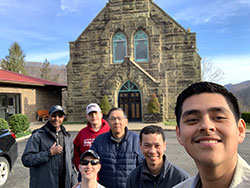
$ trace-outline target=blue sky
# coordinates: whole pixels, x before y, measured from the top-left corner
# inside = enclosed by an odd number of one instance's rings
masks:
[[[34,0],[0,0],[0,59],[3,59],[8,54],[8,50],[13,42],[18,42],[24,52],[26,61],[43,62],[46,57],[51,64],[67,64],[69,57],[69,41],[74,41],[83,31],[94,18],[98,14],[109,0],[42,0],[38,1]],[[230,83],[234,84],[242,82],[250,79],[250,0],[154,0],[161,8],[185,28],[191,28],[191,32],[196,32],[197,36],[197,47],[199,50],[199,54],[203,59],[207,59],[213,62],[215,68],[220,68],[224,73],[223,79],[218,82],[221,84],[226,84]]]

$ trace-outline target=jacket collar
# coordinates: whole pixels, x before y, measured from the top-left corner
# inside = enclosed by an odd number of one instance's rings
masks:
[[[51,121],[47,121],[47,122],[43,127],[46,131],[52,133],[52,134],[56,133],[56,129],[55,128],[50,122]],[[60,126],[62,133],[66,136],[70,136],[69,131],[68,133],[63,125]]]
[[[146,161],[146,160],[145,158],[142,164],[142,168],[141,173],[142,177],[147,179],[148,178],[152,178],[153,176],[148,167]],[[159,178],[163,177],[164,178],[166,174],[167,170],[168,166],[169,168],[169,163],[165,154],[163,156],[163,160],[164,162],[159,175],[156,175],[161,177]]]
[[[108,124],[106,120],[102,119],[101,120],[101,124],[102,122],[101,129],[100,127],[99,131],[97,131],[98,133],[106,124]],[[92,129],[91,123],[90,125],[90,122],[87,122],[87,126],[91,132],[95,132],[97,132]]]
[[[128,129],[129,128],[125,127],[125,134],[121,141],[120,142],[127,140],[128,136],[127,131],[128,133]],[[111,140],[115,141],[116,142],[117,142],[115,138],[113,137],[111,129],[110,130],[109,132]]]

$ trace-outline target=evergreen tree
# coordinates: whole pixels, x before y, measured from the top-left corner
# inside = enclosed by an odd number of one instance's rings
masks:
[[[22,50],[20,46],[17,42],[14,42],[9,49],[9,55],[4,57],[6,58],[2,60],[2,65],[1,65],[3,69],[19,73],[26,74],[24,67],[24,59],[25,55],[24,55]]]
[[[107,115],[109,111],[111,108],[108,98],[106,95],[104,95],[100,103],[100,107],[102,111],[103,114],[106,115]]]
[[[50,80],[51,78],[51,70],[49,61],[46,59],[45,60],[43,63],[43,65],[41,69],[40,68],[41,74],[41,78],[45,79],[46,80]]]
[[[152,94],[148,104],[148,113],[154,114],[155,113],[160,113],[160,105],[157,97],[156,94]]]

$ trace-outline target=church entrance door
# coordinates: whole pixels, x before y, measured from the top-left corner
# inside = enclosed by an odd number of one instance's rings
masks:
[[[141,96],[139,91],[137,87],[133,82],[129,81],[128,81],[124,84],[123,84],[119,92],[118,99],[118,106],[123,109],[126,113],[128,117],[128,120],[131,122],[141,121]]]

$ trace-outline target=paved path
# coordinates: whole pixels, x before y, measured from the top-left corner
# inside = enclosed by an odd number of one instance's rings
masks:
[[[156,123],[152,123],[132,122],[131,124],[131,121],[128,125],[128,129],[131,130],[140,130],[144,127],[148,125],[156,125],[160,126],[165,130],[175,130],[175,126],[167,126],[162,122]],[[86,126],[86,124],[67,124],[63,126],[65,126],[67,131],[78,131],[82,129],[82,128]],[[30,129],[33,130],[39,128],[44,125],[44,122],[32,122],[30,126]]]

